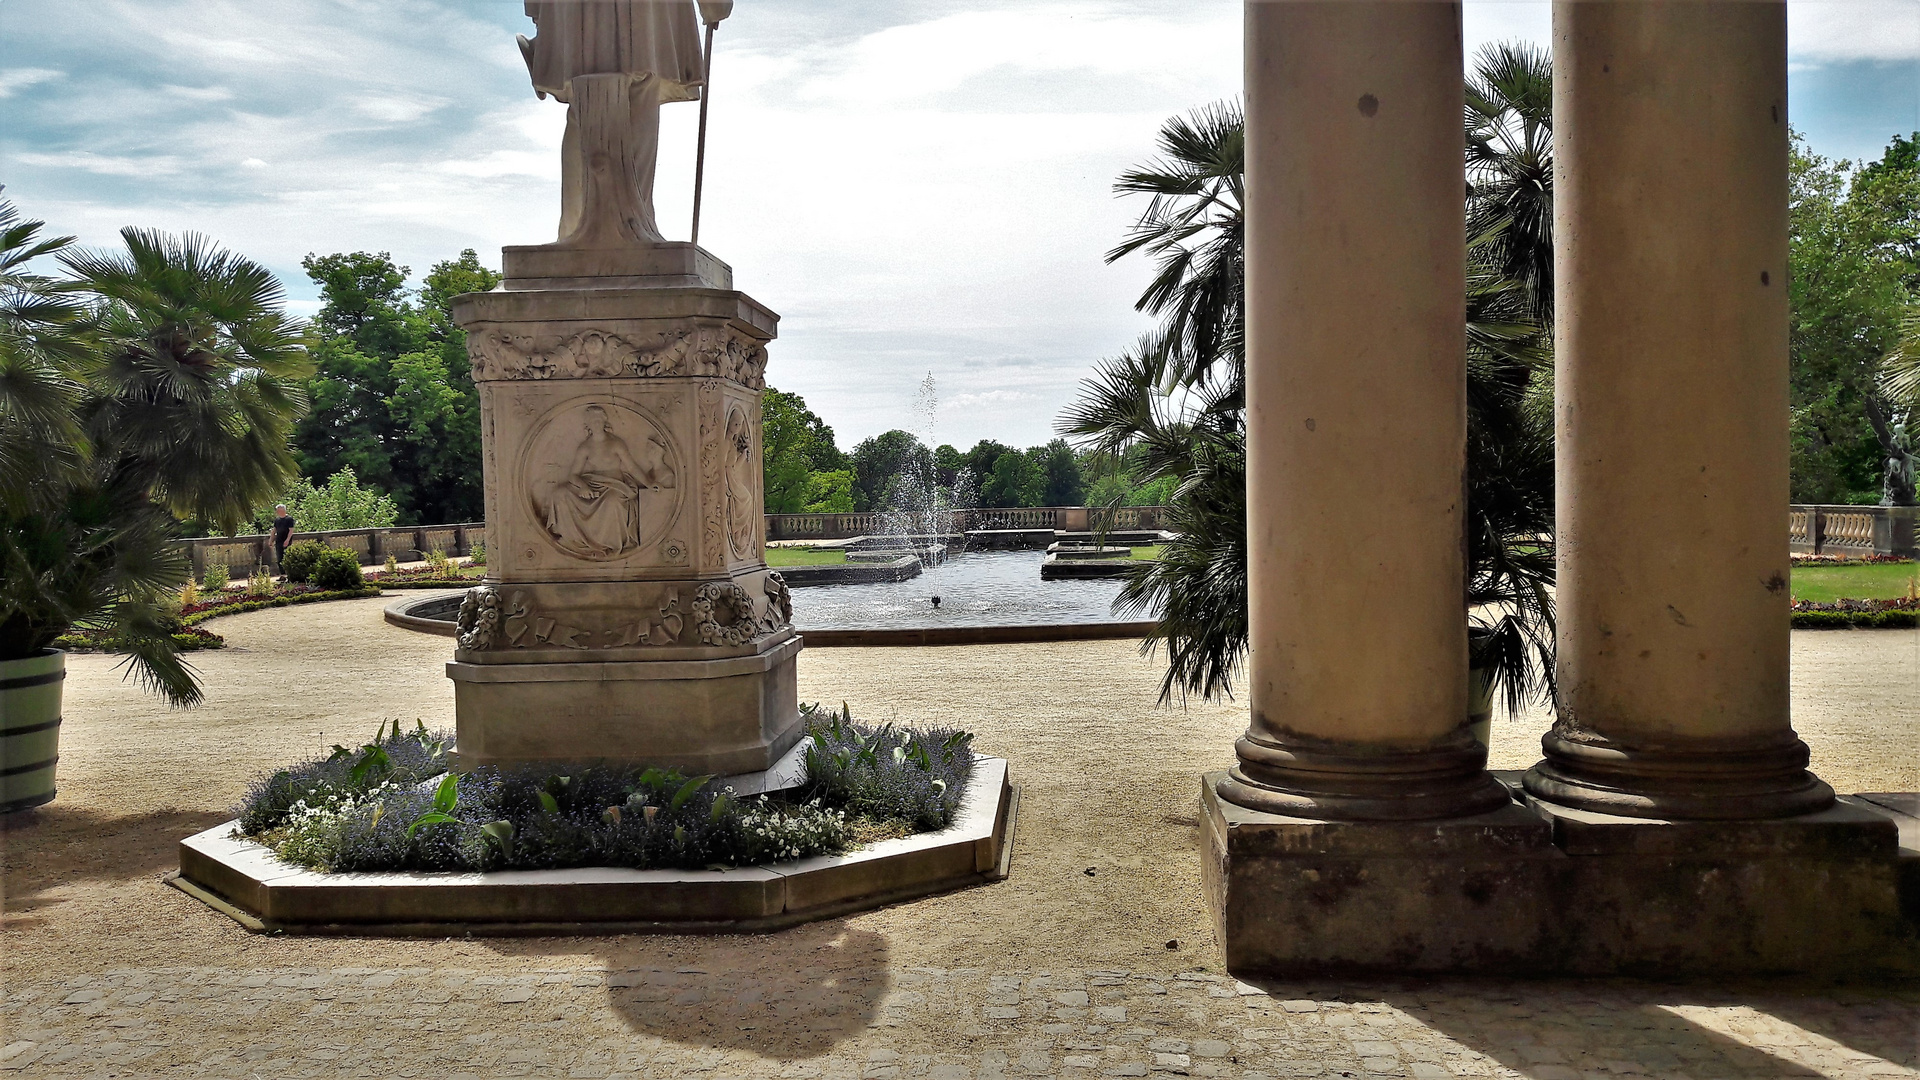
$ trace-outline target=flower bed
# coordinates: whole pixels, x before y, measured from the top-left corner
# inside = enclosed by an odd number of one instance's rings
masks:
[[[952,823],[972,770],[971,735],[961,731],[873,728],[816,707],[804,708],[811,736],[806,782],[792,792],[744,799],[716,787],[711,776],[685,777],[670,770],[612,765],[481,767],[463,775],[447,772],[450,737],[419,726],[412,733],[395,726],[357,749],[344,748],[256,780],[239,813],[239,830],[293,864],[330,871],[554,869],[587,866],[690,869],[760,864],[841,852],[875,838],[942,829]]]
[[[1854,555],[1805,554],[1795,553],[1790,556],[1791,565],[1851,565],[1912,563],[1916,561],[1910,557],[1880,554]]]
[[[110,632],[102,629],[84,629],[76,628],[55,639],[54,647],[76,653],[123,651],[112,638]],[[224,637],[196,627],[184,627],[170,635],[179,651],[225,648]]]
[[[1910,598],[1888,599],[1844,599],[1829,603],[1795,601],[1792,606],[1792,626],[1797,629],[1905,629],[1920,626],[1920,599]]]
[[[368,575],[370,580],[387,589],[461,589],[480,584],[484,577],[484,572],[450,577],[432,574],[424,570],[403,570],[388,572],[375,572]]]
[[[231,593],[183,606],[180,611],[182,622],[188,627],[216,617],[297,604],[370,597],[380,595],[380,587],[370,585],[355,589],[326,590],[314,585],[294,583],[276,586],[273,594],[265,596],[251,593]]]
[[[217,617],[289,605],[379,596],[381,590],[374,585],[355,589],[327,590],[310,584],[279,584],[271,596],[242,592],[225,592],[220,596],[183,605],[177,614],[178,626],[171,635],[177,647],[183,651],[224,648],[225,642],[221,635],[199,628],[197,624]],[[71,652],[123,652],[107,630],[77,627],[55,640],[54,647]]]

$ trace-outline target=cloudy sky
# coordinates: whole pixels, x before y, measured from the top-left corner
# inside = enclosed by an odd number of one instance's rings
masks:
[[[1091,363],[1131,343],[1147,323],[1131,306],[1149,272],[1138,258],[1109,267],[1102,257],[1140,208],[1110,192],[1113,175],[1145,157],[1164,118],[1240,91],[1240,2],[1232,0],[740,0],[717,44],[702,243],[736,268],[736,284],[784,315],[769,380],[801,394],[839,432],[841,446],[906,422],[917,383],[932,372],[942,401],[934,437],[963,446],[985,436],[1020,445],[1042,441]],[[205,232],[279,271],[299,313],[318,305],[298,262],[305,253],[383,249],[418,273],[469,246],[496,268],[501,244],[548,242],[555,232],[562,105],[534,100],[512,34],[531,30],[517,0],[0,0],[0,182],[28,214],[101,245],[126,223]],[[1791,114],[1816,150],[1833,157],[1877,157],[1892,134],[1920,130],[1920,0],[1793,0]],[[666,107],[657,199],[663,228],[676,239],[687,230],[697,105]],[[1549,37],[1546,1],[1467,0],[1467,44]]]

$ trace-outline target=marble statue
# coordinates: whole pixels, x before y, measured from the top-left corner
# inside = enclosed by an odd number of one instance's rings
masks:
[[[792,754],[806,732],[798,704],[797,657],[802,648],[785,583],[765,563],[761,456],[763,375],[780,317],[733,286],[732,267],[693,242],[662,239],[651,195],[662,103],[708,98],[712,34],[732,8],[727,0],[548,0],[524,5],[537,30],[519,42],[535,92],[567,103],[562,218],[557,242],[504,247],[499,286],[453,300],[479,396],[488,561],[486,579],[466,594],[449,665],[461,766],[602,759],[733,778],[765,772]]]
[[[562,213],[556,247],[600,248],[662,244],[652,199],[659,135],[659,107],[666,102],[698,100],[705,77],[695,0],[527,0],[524,8],[538,29],[535,38],[517,38],[538,97],[553,97],[569,105],[562,154]]]

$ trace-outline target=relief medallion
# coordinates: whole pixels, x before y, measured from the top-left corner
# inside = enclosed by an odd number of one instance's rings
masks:
[[[521,469],[531,513],[547,540],[559,551],[582,560],[604,562],[623,558],[663,540],[678,514],[682,493],[679,458],[663,426],[638,408],[623,402],[589,400],[566,404],[551,412],[529,438]]]

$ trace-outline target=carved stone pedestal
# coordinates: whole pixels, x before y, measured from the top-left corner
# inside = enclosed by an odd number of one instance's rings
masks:
[[[785,582],[763,562],[760,391],[778,316],[731,287],[730,268],[687,244],[650,249],[509,248],[503,290],[457,298],[453,314],[465,330],[482,409],[488,576],[464,601],[450,677],[454,680],[461,766],[524,761],[623,760],[722,775],[766,769],[800,738],[794,669],[798,649]]]

